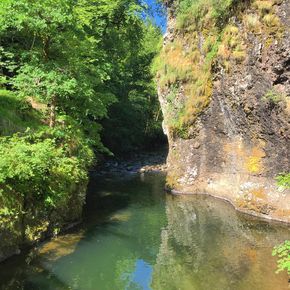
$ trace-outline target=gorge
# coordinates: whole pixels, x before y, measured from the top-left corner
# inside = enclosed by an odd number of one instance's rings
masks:
[[[285,290],[289,288],[290,259],[290,0],[59,0],[2,0],[0,7],[0,289],[7,290],[124,290],[212,290]]]

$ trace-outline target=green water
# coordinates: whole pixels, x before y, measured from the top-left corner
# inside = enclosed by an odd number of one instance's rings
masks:
[[[204,196],[174,197],[163,193],[164,179],[162,175],[147,174],[126,179],[110,178],[96,178],[91,182],[85,215],[85,221],[83,225],[66,234],[44,244],[35,251],[31,251],[11,259],[0,266],[0,289],[15,290],[19,289],[32,290],[66,290],[70,289],[89,290],[161,290],[260,290],[288,290],[288,278],[285,273],[275,274],[276,260],[271,254],[272,247],[290,237],[289,227],[265,222],[239,214],[229,205],[219,200]]]

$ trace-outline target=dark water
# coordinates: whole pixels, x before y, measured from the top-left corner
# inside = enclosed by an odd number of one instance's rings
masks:
[[[163,192],[164,176],[147,174],[128,179],[106,178],[92,181],[86,211],[85,223],[77,229],[42,245],[36,252],[32,252],[13,258],[0,266],[0,289],[51,290],[66,290],[70,289],[89,290],[216,290],[279,290],[288,289],[288,278],[285,273],[275,274],[276,266],[276,258],[271,256],[272,247],[290,237],[289,227],[267,223],[239,214],[229,205],[219,200],[204,196],[171,197]]]

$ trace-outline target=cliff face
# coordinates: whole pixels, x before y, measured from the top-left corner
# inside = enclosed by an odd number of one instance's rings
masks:
[[[229,200],[239,209],[266,217],[290,222],[290,194],[289,190],[278,187],[275,178],[280,172],[289,172],[290,132],[290,0],[282,1],[230,1],[217,17],[216,8],[200,4],[183,11],[174,1],[168,2],[168,27],[158,65],[159,97],[164,116],[164,130],[168,137],[170,149],[168,159],[168,183],[171,188],[185,193],[206,193]]]

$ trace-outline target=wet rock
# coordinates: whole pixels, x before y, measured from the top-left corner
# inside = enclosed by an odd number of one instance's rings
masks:
[[[142,153],[136,154],[132,159],[128,160],[119,160],[118,162],[114,161],[108,161],[100,166],[100,167],[95,169],[94,174],[101,175],[105,175],[109,173],[120,174],[134,174],[147,172],[162,171],[166,171],[167,167],[166,164],[167,150],[162,150],[157,152],[151,153]]]

